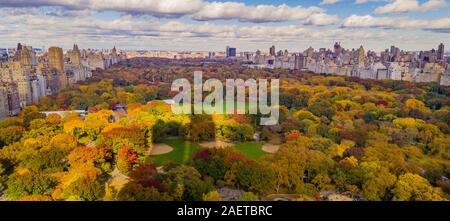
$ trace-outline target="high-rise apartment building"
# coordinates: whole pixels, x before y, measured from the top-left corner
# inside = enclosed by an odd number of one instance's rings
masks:
[[[442,42],[440,45],[439,43],[437,54],[438,61],[439,60],[443,61],[445,56],[445,50],[444,45]]]
[[[362,45],[361,45],[357,52],[357,63],[360,64],[364,64],[365,60],[365,51]]]
[[[286,48],[283,54],[283,60],[288,61],[289,59],[289,53],[287,49]]]
[[[9,116],[13,116],[17,115],[20,111],[21,110],[20,103],[18,88],[17,84],[13,83],[6,83],[8,100],[9,114]]]
[[[0,84],[0,119],[3,118],[8,117],[9,115],[8,95],[8,93],[7,84]]]
[[[64,71],[64,63],[63,52],[62,48],[56,47],[50,47],[48,50],[48,63],[49,69],[54,69],[61,73],[65,72]]]
[[[31,66],[32,64],[32,59],[31,54],[28,48],[29,47],[23,47],[21,51],[20,52],[20,61],[22,65],[27,66]]]
[[[334,46],[334,52],[336,57],[340,55],[342,51],[342,50],[341,46],[339,42],[336,42]]]
[[[300,53],[299,55],[295,55],[295,65],[294,69],[298,70],[306,68],[307,62],[307,57]]]
[[[80,65],[81,63],[81,53],[78,47],[79,46],[75,44],[72,51],[70,53],[70,63],[74,65]]]
[[[273,45],[271,48],[270,46],[269,53],[271,56],[276,56],[275,46]]]
[[[30,66],[25,66],[19,61],[12,61],[10,62],[5,62],[0,64],[0,68],[1,78],[4,82],[8,82],[17,84],[17,87],[20,105],[22,107],[32,102],[31,96],[30,77]]]
[[[116,47],[114,46],[112,50],[110,56],[112,65],[113,64],[115,64],[119,62],[120,60],[120,58],[117,51]]]
[[[68,85],[68,81],[66,73],[65,75],[64,65],[64,61],[63,52],[62,48],[56,47],[50,47],[48,51],[48,64],[50,71],[52,74],[56,74],[58,79],[59,85],[57,86],[61,89],[62,88],[66,88]]]

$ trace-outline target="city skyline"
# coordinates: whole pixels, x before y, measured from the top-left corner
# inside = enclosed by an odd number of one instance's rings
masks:
[[[284,52],[286,50],[290,53],[303,53],[310,48],[314,49],[316,51],[322,50],[326,50],[333,51],[333,45],[338,43],[346,50],[352,51],[353,50],[357,50],[362,47],[369,52],[373,52],[379,54],[384,52],[392,47],[396,47],[396,45],[391,45],[387,46],[381,51],[372,50],[364,45],[359,46],[354,48],[347,47],[340,42],[330,42],[329,44],[318,47],[317,48],[310,46],[306,48],[299,48],[296,50],[291,51],[286,48],[282,48],[275,45],[266,45],[262,48],[257,48],[256,50],[252,51],[241,50],[233,45],[224,45],[222,49],[214,50],[175,50],[143,48],[135,49],[119,48],[118,50],[125,52],[159,52],[188,53],[190,52],[197,53],[217,52],[226,54],[229,48],[234,49],[236,54],[245,53],[251,53],[260,52],[268,55],[272,55],[272,47],[275,51],[275,54],[280,51]],[[43,46],[32,45],[23,42],[19,42],[14,46],[5,47],[0,45],[0,50],[8,50],[3,52],[4,54],[8,51],[13,54],[16,49],[17,51],[18,44],[29,47],[34,51],[38,53],[46,53],[50,48],[55,47],[55,45]],[[440,45],[446,45],[442,42],[432,47],[427,49],[421,50],[407,50],[398,47],[400,51],[411,53],[417,53],[434,50],[438,50]],[[80,50],[94,51],[105,52],[111,51],[111,48],[89,48],[80,46]],[[78,47],[79,43],[73,43],[72,45],[66,48],[62,47],[61,48],[64,52],[68,52],[72,51],[74,46]],[[450,49],[449,51],[446,47],[443,52],[446,55],[450,54]],[[111,47],[116,48],[116,44]],[[61,47],[58,44],[57,47]]]
[[[310,46],[314,48],[331,48],[332,42],[340,42],[346,49],[357,48],[361,45],[368,50],[379,52],[393,45],[408,51],[434,50],[439,43],[449,45],[450,31],[449,3],[445,0],[387,0],[383,1],[355,0],[296,1],[290,0],[276,1],[242,1],[234,2],[226,1],[216,2],[199,0],[177,1],[160,1],[156,0],[130,1],[117,0],[108,2],[95,0],[79,1],[56,1],[42,0],[34,1],[22,0],[18,1],[0,0],[0,12],[4,20],[0,23],[0,44],[2,48],[14,47],[19,41],[36,47],[58,45],[69,50],[75,41],[83,48],[111,48],[115,46],[124,50],[223,51],[226,44],[235,47],[240,51],[266,50],[266,46],[274,44],[280,49],[292,51],[302,51]]]

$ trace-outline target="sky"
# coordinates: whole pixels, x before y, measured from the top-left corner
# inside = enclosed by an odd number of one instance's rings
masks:
[[[291,52],[300,52],[309,47],[317,48],[330,48],[338,41],[345,49],[358,48],[362,44],[366,50],[381,51],[393,45],[408,51],[430,50],[443,43],[450,48],[450,0],[282,0],[278,1],[260,0],[218,0],[214,1],[204,0],[0,0],[0,48],[13,47],[19,42],[39,48],[57,46],[69,49],[76,43],[81,48],[107,49],[114,46],[124,50],[133,50],[138,49],[151,50],[202,51],[224,51],[226,46],[236,47],[240,51],[254,51],[258,49],[268,52],[270,45],[275,45],[277,50],[287,49]]]

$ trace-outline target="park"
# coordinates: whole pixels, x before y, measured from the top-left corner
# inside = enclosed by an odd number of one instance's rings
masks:
[[[220,141],[204,142],[198,143],[184,140],[180,138],[174,137],[170,137],[165,139],[161,143],[153,144],[152,150],[148,159],[156,165],[161,166],[165,163],[169,162],[173,162],[177,163],[184,164],[188,163],[196,152],[203,148],[231,148],[240,152],[247,156],[249,158],[254,160],[258,160],[266,155],[275,153],[279,146],[275,145],[264,145],[260,142],[249,142],[231,143]]]

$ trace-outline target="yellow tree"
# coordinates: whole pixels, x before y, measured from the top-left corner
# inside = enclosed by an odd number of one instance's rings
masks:
[[[85,126],[85,128],[89,134],[90,138],[96,138],[105,127],[110,123],[112,116],[112,111],[108,110],[100,110],[99,112],[93,113],[87,115],[85,121],[84,120]]]
[[[68,121],[64,124],[63,129],[64,127],[64,132],[74,135],[75,129],[80,129],[84,127],[84,122],[82,120],[78,119],[74,119],[69,121]]]
[[[425,104],[421,101],[414,99],[409,99],[405,101],[404,108],[405,109],[409,111],[410,110],[416,109],[424,113],[431,113],[431,110],[425,106]]]
[[[365,199],[370,200],[385,200],[385,197],[389,190],[395,185],[396,181],[396,176],[390,173],[388,168],[384,167],[379,164],[375,162],[361,162],[360,166],[363,172],[364,180],[365,180],[362,186],[362,193]]]
[[[428,181],[424,178],[418,175],[410,173],[407,173],[400,176],[396,185],[392,192],[393,192],[394,196],[393,200],[402,201],[440,201],[445,200],[441,189],[432,187]]]
[[[50,142],[50,146],[53,148],[56,148],[60,150],[65,152],[69,152],[75,148],[76,148],[78,144],[76,138],[73,136],[68,134],[62,133],[51,138]]]

